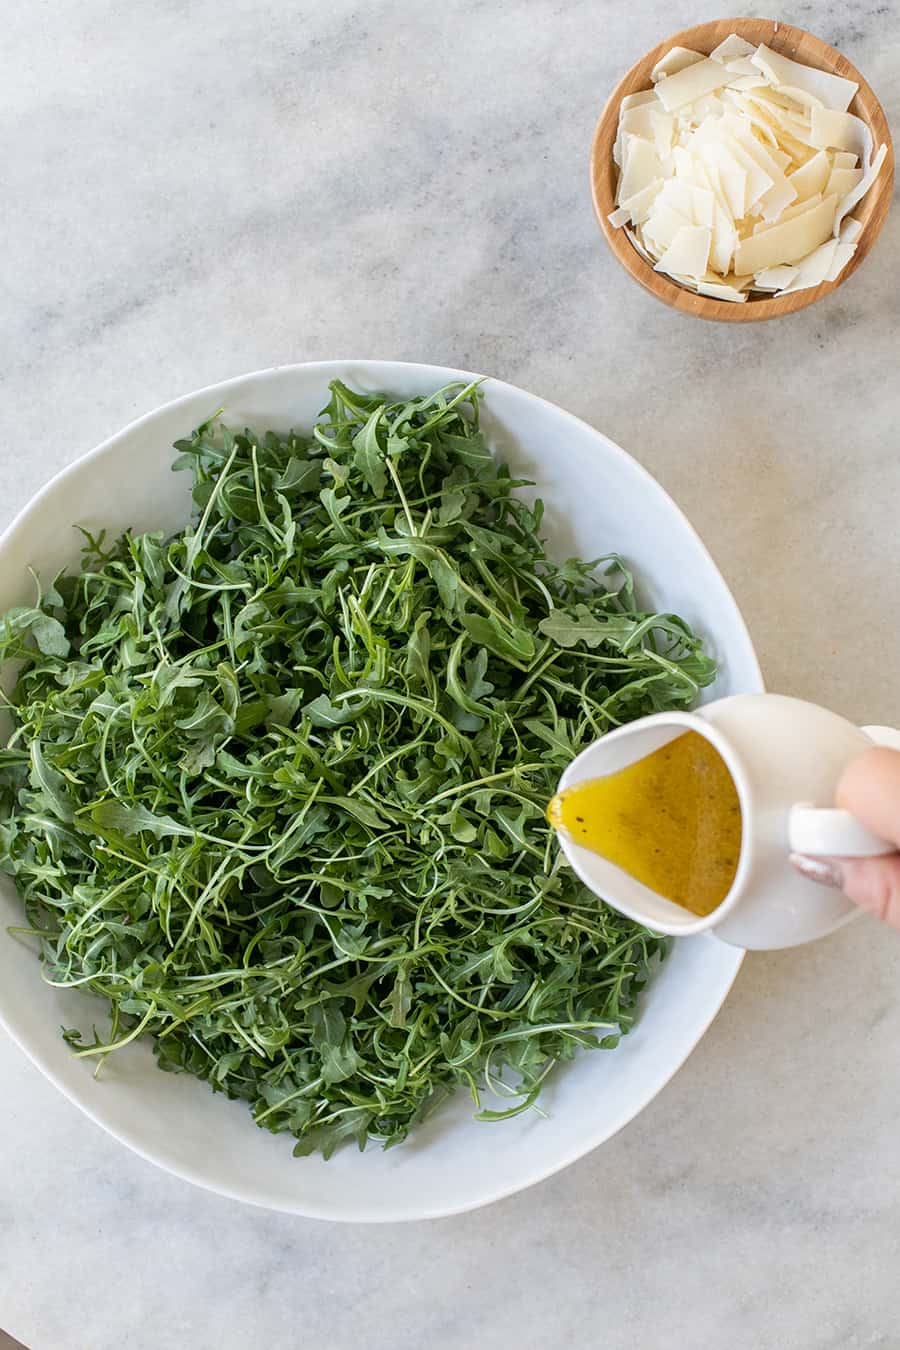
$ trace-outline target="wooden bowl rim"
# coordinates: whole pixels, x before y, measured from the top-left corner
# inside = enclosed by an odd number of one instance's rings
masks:
[[[778,20],[736,18],[707,21],[681,30],[655,46],[629,68],[606,101],[595,128],[590,155],[591,192],[595,213],[610,249],[628,273],[658,299],[688,315],[724,322],[752,322],[772,319],[801,310],[835,291],[860,266],[878,237],[891,202],[894,177],[894,150],[883,106],[864,77],[842,53],[808,31]],[[790,44],[794,51],[804,39],[822,57],[814,63],[821,69],[854,80],[859,87],[849,107],[871,127],[876,147],[883,143],[888,148],[883,166],[870,190],[853,211],[862,226],[855,253],[836,280],[778,297],[750,298],[743,304],[702,296],[653,270],[633,245],[624,229],[612,227],[607,216],[615,207],[614,195],[606,190],[621,99],[631,90],[650,86],[650,70],[674,45],[709,52],[722,38],[723,29],[753,41],[780,49]]]

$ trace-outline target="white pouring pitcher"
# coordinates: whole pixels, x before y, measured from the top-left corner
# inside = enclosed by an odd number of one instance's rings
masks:
[[[895,852],[895,846],[868,831],[848,812],[832,808],[835,787],[847,762],[874,743],[900,748],[900,732],[884,727],[859,728],[837,714],[802,700],[774,694],[748,694],[717,700],[693,712],[659,713],[614,730],[589,746],[568,766],[560,781],[559,790],[613,773],[641,759],[690,729],[704,736],[720,754],[733,777],[742,812],[742,845],[733,884],[723,902],[710,914],[699,917],[658,894],[615,865],[559,832],[563,852],[583,883],[614,908],[654,930],[676,937],[709,931],[731,945],[749,949],[773,949],[797,945],[831,933],[861,912],[845,895],[802,877],[788,860],[791,852],[828,856],[862,857]]]

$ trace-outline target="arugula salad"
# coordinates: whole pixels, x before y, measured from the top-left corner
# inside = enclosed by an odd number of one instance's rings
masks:
[[[612,1047],[629,1028],[664,941],[599,903],[562,864],[544,811],[562,770],[585,744],[614,725],[654,711],[688,706],[716,672],[700,641],[678,617],[641,612],[625,565],[615,556],[551,561],[541,538],[542,506],[516,495],[522,484],[493,460],[480,429],[477,383],[406,400],[359,394],[336,381],[313,433],[234,432],[216,418],[176,445],[175,467],[193,475],[193,519],[181,533],[86,537],[81,565],[39,588],[35,602],[0,617],[0,661],[18,663],[7,703],[14,729],[0,756],[0,866],[14,878],[49,982],[99,996],[109,1014],[100,1033],[85,1000],[85,1028],[63,1030],[74,1054],[101,1061],[138,1037],[150,1037],[160,1069],[187,1072],[247,1104],[258,1126],[295,1137],[295,1154],[330,1153],[345,1140],[395,1145],[449,1093],[464,1085],[481,1120],[500,1121],[532,1107],[553,1067],[584,1049]]]

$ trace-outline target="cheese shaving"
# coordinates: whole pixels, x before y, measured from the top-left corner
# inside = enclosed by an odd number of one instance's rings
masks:
[[[856,252],[856,243],[839,240],[836,245],[832,263],[825,277],[826,282],[835,282],[840,273]]]
[[[728,63],[743,58],[751,57],[755,50],[754,46],[734,33],[724,39],[710,54],[710,58]]]
[[[858,85],[854,82],[791,60],[761,44],[751,59],[775,87],[782,85],[802,90],[815,97],[828,108],[838,111],[846,111],[858,90]]]
[[[722,63],[707,58],[684,68],[660,81],[655,91],[667,112],[671,113],[728,84],[730,77]]]
[[[831,170],[826,189],[827,193],[835,193],[840,197],[846,197],[863,179],[863,170],[856,168],[840,168],[836,167]]]
[[[722,281],[714,282],[708,282],[700,279],[697,283],[698,293],[731,302],[744,303],[747,299],[746,292],[739,289]]]
[[[831,170],[831,161],[827,153],[821,151],[797,169],[789,177],[788,181],[794,186],[797,193],[797,198],[802,201],[823,191],[828,181]]]
[[[735,270],[754,273],[784,263],[798,263],[832,235],[837,197],[831,196],[809,210],[787,221],[767,228],[740,242],[735,254]]]
[[[701,294],[738,303],[746,301],[748,290],[781,294],[836,280],[855,252],[859,224],[848,215],[871,187],[886,157],[886,146],[875,149],[869,125],[847,110],[858,88],[854,82],[792,61],[764,46],[755,48],[733,33],[709,54],[673,47],[652,69],[653,88],[623,98],[613,156],[619,170],[616,209],[608,218],[615,227],[624,227],[635,247],[657,270]]]
[[[656,99],[655,90],[640,91],[623,97],[620,104],[620,113],[630,108],[639,106],[645,103],[656,103]]]
[[[835,233],[839,232],[843,220],[858,203],[869,189],[880,171],[887,155],[887,147],[883,143],[876,153],[869,166],[865,171],[862,180],[847,195],[840,204],[835,218]]]
[[[680,227],[675,234],[671,243],[656,265],[656,270],[680,274],[692,277],[706,274],[711,241],[711,229],[692,225]]]
[[[783,211],[779,223],[782,223],[804,213],[822,201],[825,194],[824,192],[819,191],[809,197],[797,202]]]
[[[831,111],[820,107],[813,107],[811,113],[811,144],[818,149],[832,149],[844,152],[852,152],[866,161],[870,160],[872,140],[871,133],[865,122],[851,114]]]
[[[648,216],[653,203],[661,189],[662,184],[658,182],[652,182],[644,189],[625,201],[620,209],[626,211],[631,222],[635,224],[641,224]]]
[[[852,242],[857,239],[862,230],[862,226],[860,222],[854,218],[849,217],[844,219],[840,228],[840,232],[839,237],[842,242]]]
[[[784,294],[796,290],[818,286],[824,282],[830,270],[838,244],[837,238],[831,237],[806,256],[797,267],[796,274],[778,294]]]
[[[790,265],[783,265],[764,269],[755,274],[755,283],[756,289],[776,291],[783,290],[798,273],[799,269]]]
[[[746,56],[726,62],[726,67],[732,75],[743,77],[740,86],[733,83],[730,87],[744,87],[744,81],[749,80],[753,82],[750,87],[756,88],[768,85],[765,78]]]
[[[654,83],[658,82],[661,78],[675,74],[683,69],[704,59],[701,53],[675,45],[651,70],[651,79]]]

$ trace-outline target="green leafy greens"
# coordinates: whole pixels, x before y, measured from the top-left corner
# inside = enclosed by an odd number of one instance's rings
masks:
[[[397,1142],[447,1093],[465,1083],[488,1121],[531,1107],[550,1069],[582,1047],[611,1046],[627,1028],[663,941],[598,903],[562,866],[543,812],[563,768],[585,743],[621,720],[690,703],[714,667],[682,620],[637,611],[630,579],[618,558],[552,563],[540,538],[542,510],[513,493],[521,485],[493,461],[478,426],[478,387],[449,386],[428,397],[392,402],[332,383],[330,401],[312,435],[235,434],[215,419],[175,446],[193,477],[194,521],[182,534],[87,538],[82,566],[0,620],[0,659],[22,663],[10,699],[15,731],[0,755],[0,865],[15,878],[50,982],[99,994],[112,1015],[108,1034],[65,1032],[76,1054],[100,1059],[140,1035],[151,1035],[161,1068],[186,1071],[247,1102],[258,1125],[296,1136],[295,1153],[330,1152],[343,1140]]]

